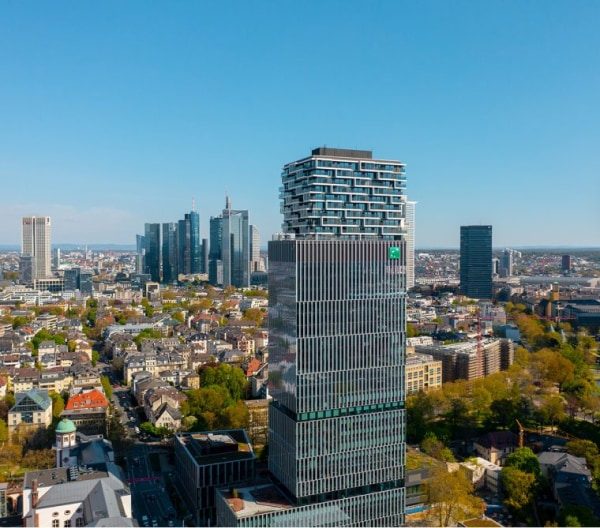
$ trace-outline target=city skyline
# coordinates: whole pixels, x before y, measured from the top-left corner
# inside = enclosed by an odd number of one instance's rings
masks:
[[[131,243],[131,235],[145,222],[168,223],[195,198],[203,220],[202,237],[207,237],[208,218],[217,214],[225,193],[250,212],[265,241],[281,229],[276,188],[282,163],[320,145],[374,148],[381,157],[399,157],[407,166],[409,199],[419,201],[418,247],[458,247],[458,226],[478,223],[494,225],[497,246],[552,245],[599,246],[600,213],[594,204],[599,196],[597,142],[599,132],[597,31],[598,4],[557,2],[543,7],[513,3],[472,4],[432,2],[431,9],[389,2],[338,9],[336,4],[323,5],[310,26],[303,23],[304,6],[289,4],[274,9],[267,3],[252,7],[237,3],[215,6],[177,5],[167,10],[134,2],[129,4],[81,5],[76,10],[42,6],[34,12],[19,4],[4,4],[1,9],[0,49],[4,49],[0,98],[5,126],[0,132],[0,177],[4,187],[0,202],[0,244],[18,244],[18,218],[30,215],[46,215],[54,218],[56,243]],[[558,193],[569,222],[548,214],[549,205]],[[347,28],[364,25],[378,30],[347,34]],[[328,81],[336,71],[348,77],[347,82]]]

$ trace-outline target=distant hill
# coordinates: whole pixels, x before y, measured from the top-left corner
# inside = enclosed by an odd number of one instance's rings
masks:
[[[87,246],[89,250],[98,250],[121,251],[135,251],[135,245],[127,244],[112,244],[109,243],[105,244],[88,244]],[[63,244],[53,244],[51,248],[58,248],[69,251],[74,250],[83,250],[86,246],[82,244],[70,244],[67,243]],[[0,244],[0,251],[20,251],[20,245],[8,244]]]

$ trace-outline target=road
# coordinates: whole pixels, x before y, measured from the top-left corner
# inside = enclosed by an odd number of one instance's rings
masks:
[[[174,507],[166,490],[162,474],[159,468],[158,457],[160,453],[167,453],[164,449],[151,445],[137,443],[127,452],[127,476],[132,494],[133,513],[140,526],[182,526],[182,521],[177,519]],[[150,456],[154,456],[154,467],[150,460]]]

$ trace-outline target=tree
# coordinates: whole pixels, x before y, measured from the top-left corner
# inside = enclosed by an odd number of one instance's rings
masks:
[[[232,366],[225,363],[217,365],[206,365],[201,368],[200,373],[200,382],[202,387],[210,387],[214,385],[226,388],[232,400],[236,401],[242,399],[245,395],[248,382],[242,369],[236,366]]]
[[[49,393],[52,400],[52,414],[55,419],[58,419],[63,411],[65,406],[64,400],[60,393],[59,393],[53,391]]]
[[[541,473],[539,461],[538,459],[531,449],[527,447],[517,449],[507,457],[505,467],[512,467],[528,473],[532,474],[537,478]]]
[[[534,474],[523,471],[515,467],[504,467],[501,472],[501,480],[505,495],[504,503],[508,507],[518,513],[523,514],[525,509],[529,506],[532,500],[535,487],[536,478]]]
[[[572,505],[566,505],[561,510],[559,517],[559,522],[561,526],[574,527],[589,527],[600,526],[600,519],[594,516],[593,511],[584,506]]]
[[[8,430],[6,422],[2,419],[0,419],[0,442],[6,442],[8,439]]]
[[[451,450],[446,447],[442,441],[438,439],[434,433],[428,431],[420,445],[420,447],[423,452],[434,458],[441,461],[454,462],[455,460],[454,456]]]
[[[599,452],[597,444],[590,440],[581,439],[571,440],[572,441],[567,442],[566,446],[568,453],[574,456],[587,458],[585,459],[589,461],[599,454]]]
[[[223,410],[223,415],[224,427],[235,429],[244,429],[248,427],[249,421],[249,412],[247,407],[241,400]]]
[[[109,401],[112,399],[113,391],[110,381],[110,379],[106,376],[101,376],[101,382],[104,392],[106,396]]]
[[[459,470],[449,474],[444,466],[432,469],[430,477],[425,485],[426,499],[430,507],[431,525],[443,527],[454,525],[459,521],[471,517],[478,517],[483,511],[483,501],[473,495],[473,488],[471,483],[464,472]]]
[[[96,366],[97,362],[99,361],[100,357],[99,353],[95,350],[93,350],[91,360],[92,366]]]
[[[561,421],[566,417],[565,408],[565,404],[562,398],[557,395],[552,395],[545,398],[539,410],[543,423],[553,426]]]
[[[265,317],[265,313],[262,309],[258,308],[248,308],[243,315],[244,320],[253,324],[257,326],[261,326]]]
[[[146,328],[141,331],[134,339],[134,343],[135,342],[139,350],[141,350],[141,341],[149,339],[159,339],[162,337],[162,333],[159,330]]]

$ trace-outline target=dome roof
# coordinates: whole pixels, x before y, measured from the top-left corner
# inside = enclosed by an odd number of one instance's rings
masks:
[[[63,418],[58,424],[56,427],[55,432],[58,434],[64,434],[71,433],[76,431],[76,427],[74,423],[70,420],[66,418]]]

